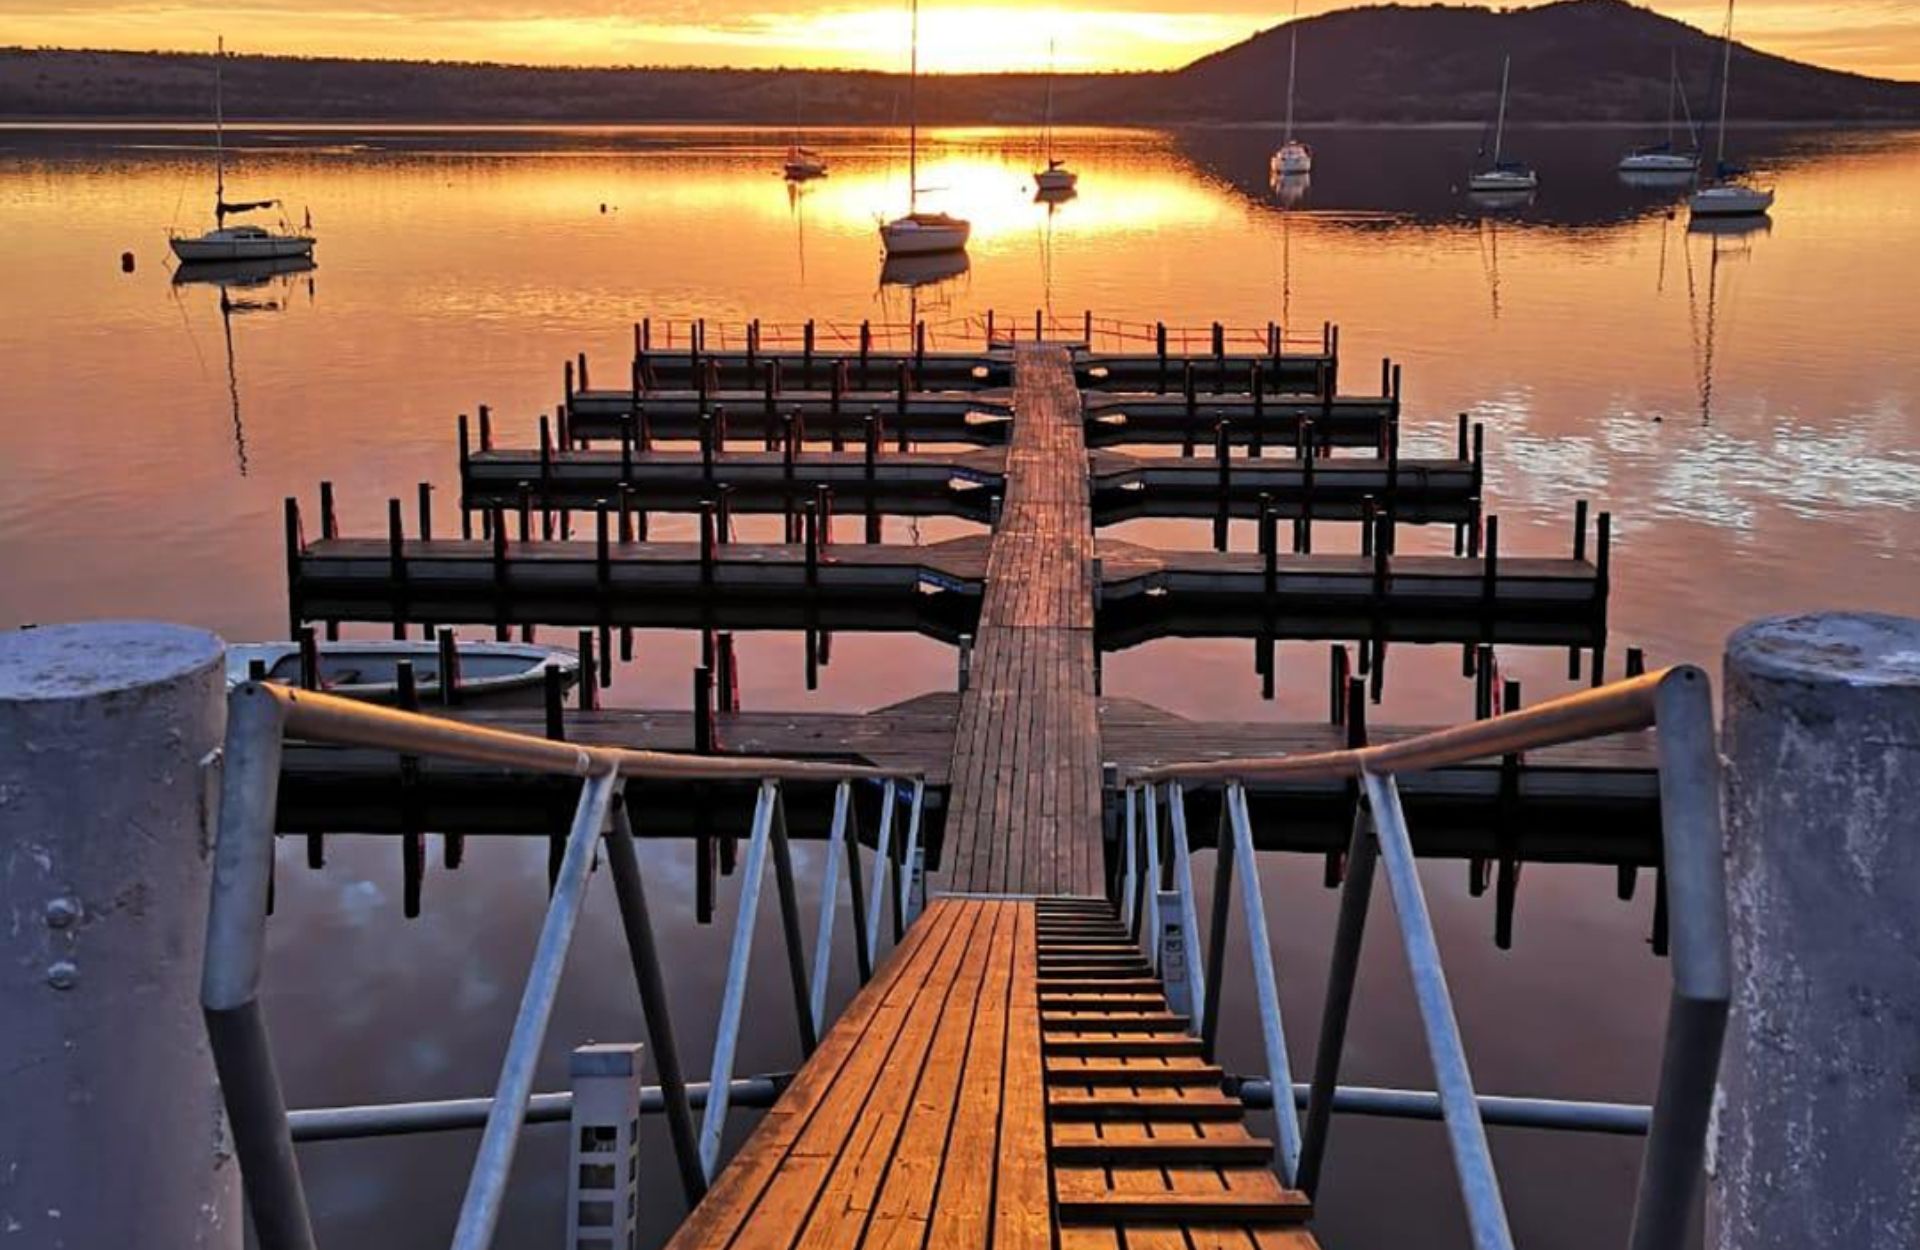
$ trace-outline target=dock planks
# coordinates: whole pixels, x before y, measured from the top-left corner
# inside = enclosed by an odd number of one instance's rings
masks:
[[[1109,1057],[1094,1044],[1065,1057],[1041,1035],[1058,1010],[1045,1001],[1051,948],[1095,940],[1124,955],[1126,939],[1102,901],[937,898],[854,1001],[669,1244],[669,1250],[1050,1250],[1054,1247],[1193,1246],[1313,1250],[1305,1198],[1283,1187],[1269,1169],[1272,1145],[1246,1131],[1243,1105],[1221,1092],[1218,1070],[1189,1058]],[[1108,1104],[1097,1122],[1057,1111],[1096,1092]],[[1062,918],[1090,927],[1066,940],[1054,935]],[[1100,1020],[1081,1019],[1086,1037],[1101,1038]],[[1182,1068],[1193,1075],[1179,1084],[1165,1078]]]
[[[989,548],[971,686],[962,696],[950,774],[952,789],[945,838],[946,887],[959,892],[1097,894],[1101,870],[1099,730],[1094,671],[1094,569],[1086,453],[1080,404],[1067,351],[1055,346],[1023,344],[1016,351],[1015,421],[1007,458],[1007,496]]]

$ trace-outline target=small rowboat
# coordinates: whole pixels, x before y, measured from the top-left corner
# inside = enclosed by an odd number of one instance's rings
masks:
[[[436,643],[425,641],[330,641],[317,644],[319,689],[340,696],[387,704],[398,702],[398,665],[402,660],[411,661],[421,703],[440,701],[440,658]],[[536,703],[543,697],[546,669],[559,670],[563,686],[572,686],[580,677],[578,656],[570,650],[539,645],[491,642],[460,642],[457,646],[457,694],[460,705]],[[301,678],[300,646],[290,641],[230,645],[227,652],[227,679],[229,687],[248,680],[257,661],[268,681],[297,685]]]

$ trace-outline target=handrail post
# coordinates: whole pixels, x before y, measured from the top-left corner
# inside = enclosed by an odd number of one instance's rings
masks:
[[[1316,1192],[1324,1156],[1358,966],[1378,851],[1370,814],[1363,802],[1356,802],[1326,991],[1311,1083],[1296,1185],[1310,1197]]]
[[[877,831],[872,886],[868,900],[868,911],[865,935],[868,966],[877,964],[883,908],[888,892],[887,878],[890,865],[891,835],[894,819],[895,781],[889,779],[883,783],[879,826]]]
[[[585,893],[594,850],[622,780],[612,771],[589,776],[583,783],[562,864],[537,944],[495,1093],[453,1237],[453,1250],[483,1250],[490,1245],[498,1222],[540,1052]]]
[[[809,1005],[816,1035],[824,1028],[825,1002],[832,958],[833,936],[837,914],[836,897],[842,857],[846,852],[843,840],[847,823],[851,783],[843,780],[836,787],[832,820],[827,840],[826,857],[822,872],[814,954],[809,987]]]
[[[921,824],[924,801],[925,783],[923,778],[916,778],[913,783],[908,829],[900,884],[901,911],[908,926],[912,925],[925,908],[925,849],[921,842]]]
[[[649,1038],[661,1084],[663,1104],[684,1195],[690,1208],[704,1196],[707,1182],[702,1170],[684,1073],[671,1020],[670,1006],[638,864],[631,821],[624,798],[614,804],[612,831],[604,842]]]
[[[1443,969],[1396,786],[1391,776],[1366,772],[1362,779],[1368,795],[1380,858],[1383,863],[1431,1060],[1447,1132],[1475,1250],[1511,1250],[1512,1238]]]
[[[776,785],[770,832],[771,851],[774,865],[776,889],[802,1054],[810,1057],[817,1046],[818,1038],[810,1003],[811,997],[806,966],[783,795]]]
[[[714,1047],[708,1095],[700,1133],[700,1159],[703,1173],[710,1182],[716,1173],[719,1149],[729,1104],[734,1058],[743,1016],[746,983],[761,890],[774,816],[775,784],[765,780],[760,787],[746,859],[742,872],[739,900]]]
[[[1278,1132],[1279,1171],[1286,1182],[1295,1184],[1301,1147],[1299,1115],[1291,1096],[1292,1080],[1272,952],[1243,784],[1230,783],[1225,794],[1236,857],[1246,860],[1239,875],[1239,895],[1249,939],[1268,1075],[1276,1092],[1274,1111]]]
[[[1160,971],[1159,951],[1163,938],[1160,892],[1162,875],[1159,848],[1158,816],[1154,790],[1150,787],[1137,787],[1144,808],[1145,876],[1141,896],[1145,907],[1145,952],[1156,972]]]
[[[1217,1052],[1220,1006],[1234,872],[1233,841],[1229,831],[1228,792],[1223,786],[1215,838],[1215,868],[1207,959],[1204,980],[1202,1043],[1203,1057],[1212,1062]]]
[[[1722,854],[1720,759],[1716,745],[1710,682],[1701,670],[1680,667],[1663,678],[1657,692],[1656,716],[1666,889],[1673,923],[1671,965],[1673,981],[1652,1122],[1638,1183],[1629,1245],[1632,1250],[1679,1250],[1685,1239],[1699,1181],[1731,994],[1731,958],[1725,872]]]
[[[1125,840],[1121,901],[1121,922],[1131,938],[1136,932],[1135,919],[1136,884],[1138,873],[1138,844],[1136,828],[1135,791],[1130,788],[1123,792],[1123,836]]]
[[[1192,878],[1191,851],[1186,825],[1184,788],[1179,782],[1168,782],[1167,797],[1175,879],[1186,949],[1184,955],[1190,986],[1189,1031],[1197,1034],[1206,1001],[1204,965],[1201,954],[1199,923]]]

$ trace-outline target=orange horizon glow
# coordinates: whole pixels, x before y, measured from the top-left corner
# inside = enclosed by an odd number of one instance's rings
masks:
[[[344,0],[299,7],[286,0],[249,0],[245,5],[203,0],[18,0],[21,8],[0,20],[0,45],[131,51],[202,51],[220,34],[231,50],[266,55],[492,62],[546,66],[652,66],[904,70],[908,20],[905,3],[852,6],[814,0],[715,0],[694,15],[656,0],[554,0],[539,17],[521,5],[488,0],[460,7],[457,16],[439,0]],[[922,6],[922,70],[933,73],[1059,70],[1089,71],[1174,69],[1285,21],[1291,9],[1273,0],[1058,0],[1038,7],[1007,0],[930,1]],[[1920,5],[1884,0],[1837,6],[1812,0],[1750,0],[1740,9],[1737,36],[1752,47],[1825,67],[1889,78],[1920,79]],[[1717,32],[1724,10],[1718,0],[1653,0],[1645,6],[1709,32]],[[1303,0],[1302,17],[1357,6],[1353,0]]]

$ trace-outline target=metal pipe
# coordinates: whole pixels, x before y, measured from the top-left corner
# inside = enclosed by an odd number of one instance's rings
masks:
[[[625,801],[615,803],[613,830],[604,842],[655,1063],[662,1082],[663,1104],[684,1192],[690,1207],[705,1194],[705,1176],[699,1163],[697,1138],[692,1121],[689,1091],[671,1022],[670,1008],[634,846],[634,836]]]
[[[730,1082],[744,1007],[745,990],[762,880],[768,853],[776,792],[773,782],[763,782],[757,800],[750,841],[741,880],[739,905],[731,946],[711,1069],[710,1089],[720,1092],[705,1107],[700,1136],[700,1157],[703,1171],[710,1182],[715,1173],[729,1103],[725,1094]]]
[[[851,783],[843,781],[836,787],[832,823],[827,837],[826,858],[822,873],[813,963],[809,983],[809,1008],[817,1036],[825,1027],[825,1002],[832,958],[833,936],[837,914],[837,891],[849,803]]]
[[[493,1106],[488,1117],[452,1241],[453,1250],[486,1250],[497,1226],[525,1109],[568,951],[584,898],[594,851],[620,783],[617,773],[607,772],[590,776],[583,782],[564,857],[539,938],[503,1064]]]
[[[1683,667],[1663,678],[1658,693],[1659,749],[1666,902],[1670,924],[1672,988],[1651,1132],[1638,1183],[1630,1242],[1631,1250],[1675,1250],[1684,1244],[1701,1171],[1732,986],[1725,870],[1722,855],[1720,761],[1715,741],[1710,683],[1700,670]]]
[[[1159,948],[1161,925],[1160,900],[1161,865],[1159,851],[1159,835],[1156,796],[1152,787],[1139,789],[1144,811],[1145,870],[1144,901],[1146,916],[1142,946],[1157,975],[1160,971]]]
[[[1646,1135],[1654,1111],[1645,1105],[1489,1095],[1475,1095],[1483,1123],[1494,1126],[1588,1132],[1627,1136]],[[1433,1091],[1370,1087],[1336,1086],[1330,1100],[1331,1110],[1340,1114],[1437,1121],[1445,1119],[1440,1095]],[[1272,1086],[1267,1080],[1252,1078],[1231,1083],[1233,1091],[1250,1109],[1269,1109],[1272,1105]],[[1311,1088],[1305,1084],[1293,1085],[1295,1106],[1306,1107],[1310,1104]]]
[[[1201,951],[1198,914],[1192,877],[1191,848],[1186,826],[1184,789],[1178,782],[1168,784],[1169,821],[1173,846],[1175,885],[1179,893],[1192,998],[1189,1031],[1198,1033],[1207,1002],[1206,981]]]
[[[283,704],[262,696],[265,686],[249,682],[229,694],[219,835],[216,841],[201,994],[210,1044],[257,1239],[263,1250],[310,1250],[315,1245],[311,1221],[289,1134],[285,1104],[257,996],[264,950],[266,913],[273,863],[275,818],[282,749]]]
[[[415,714],[316,692],[263,683],[256,687],[284,708],[286,735],[308,741],[389,750],[569,776],[615,773],[627,778],[839,781],[843,779],[885,779],[891,774],[876,768],[748,756],[696,756],[556,742],[464,722]]]
[[[1316,1192],[1329,1130],[1333,1096],[1336,1089],[1371,894],[1377,847],[1366,808],[1356,803],[1320,1027],[1304,1133],[1298,1187],[1311,1197]]]
[[[1131,780],[1330,780],[1431,770],[1485,757],[1529,751],[1582,739],[1645,729],[1654,723],[1657,688],[1668,673],[1683,671],[1683,667],[1663,670],[1545,702],[1528,709],[1370,747],[1290,756],[1245,758],[1166,765],[1134,772]]]
[[[770,837],[778,906],[800,1041],[803,1055],[810,1057],[817,1045],[818,1033],[811,1010],[811,999],[800,927],[800,919],[783,798],[776,789]]]
[[[1248,934],[1269,1079],[1289,1088],[1292,1083],[1272,951],[1243,787],[1236,784],[1229,786],[1226,797],[1236,858],[1244,859],[1244,870],[1238,874],[1240,897]],[[1279,1169],[1284,1181],[1293,1185],[1298,1171],[1302,1134],[1296,1110],[1275,1108],[1278,1136]]]
[[[888,895],[887,876],[890,866],[890,845],[894,816],[895,783],[890,779],[883,784],[879,825],[877,833],[865,936],[868,964],[877,964],[884,905]]]
[[[1436,1084],[1474,1245],[1480,1250],[1511,1250],[1512,1239],[1432,927],[1394,780],[1369,772],[1363,775],[1379,848],[1436,1079]]]
[[[464,1099],[408,1102],[294,1110],[288,1114],[294,1143],[371,1138],[475,1129],[483,1126],[495,1100],[489,1096]],[[788,1073],[734,1079],[728,1096],[734,1106],[765,1107],[773,1105],[792,1079]],[[572,1111],[571,1091],[531,1094],[523,1120],[527,1124],[566,1122]],[[660,1086],[644,1086],[641,1092],[640,1110],[644,1114],[665,1114],[668,1108],[666,1090]],[[687,1086],[686,1097],[692,1107],[703,1108],[708,1100],[708,1084],[700,1082]]]

